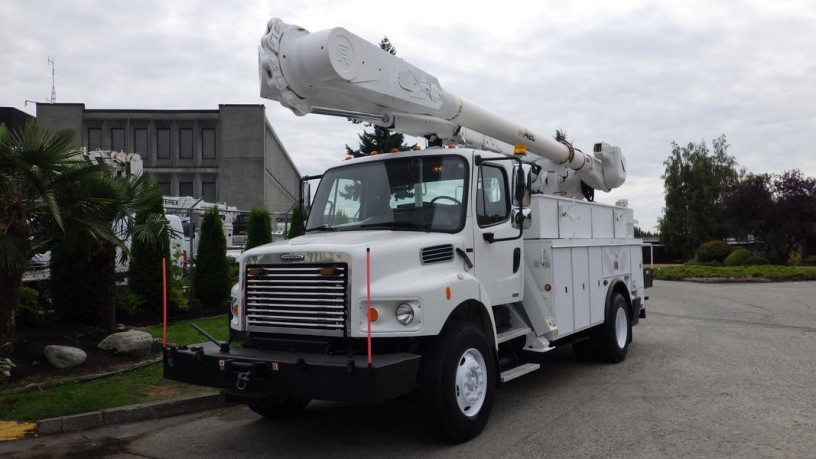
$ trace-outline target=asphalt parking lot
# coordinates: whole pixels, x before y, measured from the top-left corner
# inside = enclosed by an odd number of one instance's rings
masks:
[[[83,454],[111,457],[167,457],[178,458],[271,456],[280,457],[652,457],[816,457],[816,283],[704,284],[659,281],[649,290],[648,317],[633,329],[634,339],[627,360],[613,366],[576,360],[568,348],[554,351],[541,357],[542,369],[505,385],[497,396],[491,420],[482,435],[468,443],[454,446],[440,443],[423,428],[421,414],[412,399],[402,399],[378,406],[315,402],[300,417],[284,422],[263,420],[243,406],[163,419],[0,444],[0,455],[7,457],[34,457]]]

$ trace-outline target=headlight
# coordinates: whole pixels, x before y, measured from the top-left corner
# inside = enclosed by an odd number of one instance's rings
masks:
[[[414,319],[415,315],[413,307],[407,303],[402,303],[398,305],[395,311],[395,315],[398,322],[404,325],[408,325],[412,323]]]

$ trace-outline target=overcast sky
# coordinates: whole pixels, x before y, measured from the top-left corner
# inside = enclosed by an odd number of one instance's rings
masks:
[[[816,3],[811,0],[604,1],[446,2],[438,1],[384,2],[339,0],[193,1],[54,1],[6,0],[0,16],[0,106],[12,106],[35,115],[35,107],[24,100],[45,101],[52,91],[48,55],[56,60],[56,102],[84,103],[88,109],[215,109],[220,104],[265,103],[272,126],[302,174],[316,174],[343,158],[346,144],[356,148],[361,128],[344,120],[311,115],[299,118],[276,103],[258,97],[257,45],[271,16],[316,32],[339,25],[377,44],[386,35],[396,47],[398,56],[438,77],[442,87],[499,113],[539,133],[549,135],[563,128],[578,147],[590,152],[593,142],[604,141],[621,147],[627,158],[628,180],[620,189],[595,197],[606,204],[627,198],[642,228],[653,229],[663,207],[662,171],[673,140],[681,145],[727,135],[731,155],[750,172],[777,172],[798,168],[810,177],[816,174]]]

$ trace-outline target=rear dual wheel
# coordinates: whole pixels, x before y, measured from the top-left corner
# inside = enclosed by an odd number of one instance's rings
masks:
[[[596,358],[611,363],[617,363],[623,361],[626,357],[631,339],[631,322],[625,297],[616,291],[610,298],[605,322],[594,330],[590,338],[573,344],[573,349],[577,357],[587,360]]]

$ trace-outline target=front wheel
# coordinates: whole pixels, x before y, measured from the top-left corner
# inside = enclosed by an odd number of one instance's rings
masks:
[[[294,397],[276,396],[270,396],[261,402],[246,405],[254,412],[266,418],[275,419],[281,419],[291,417],[303,411],[310,402],[310,399]]]
[[[597,343],[600,356],[606,361],[612,363],[617,363],[623,361],[626,357],[631,339],[631,323],[625,298],[619,293],[614,293],[610,299],[610,303],[607,316]]]
[[[488,421],[492,407],[496,381],[496,367],[492,351],[482,331],[471,323],[454,323],[423,353],[420,388],[424,404],[431,425],[437,434],[450,441],[459,443],[472,439],[480,434]]]

